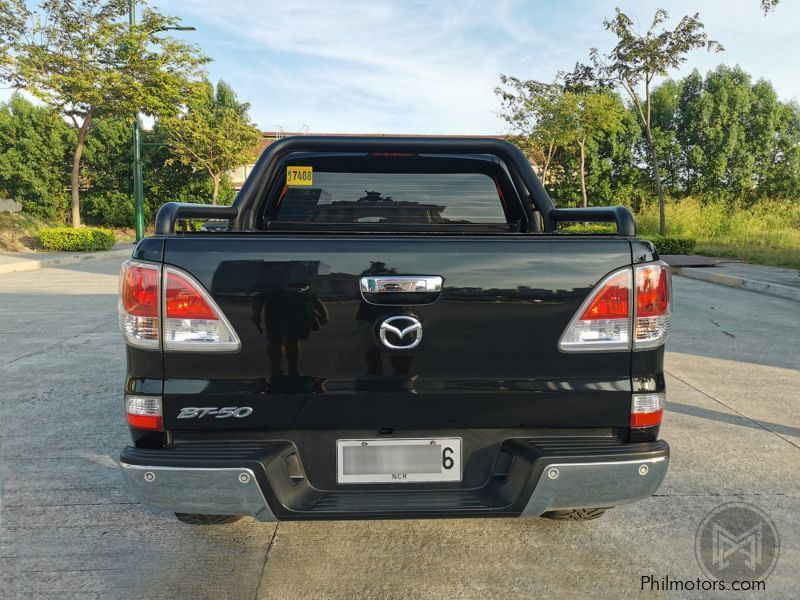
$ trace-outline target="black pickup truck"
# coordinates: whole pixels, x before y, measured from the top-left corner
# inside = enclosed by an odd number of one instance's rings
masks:
[[[520,149],[500,139],[302,136],[277,140],[260,158],[232,207],[168,203],[157,214],[155,235],[141,241],[121,270],[119,323],[127,344],[126,415],[134,443],[121,451],[121,469],[130,490],[145,506],[171,511],[187,524],[226,523],[247,514],[261,520],[537,516],[582,520],[600,516],[606,508],[647,498],[658,488],[668,468],[669,446],[658,438],[665,398],[663,355],[671,317],[671,278],[651,243],[636,238],[633,218],[626,208],[556,209]],[[614,222],[616,233],[574,236],[559,230],[565,222]],[[199,219],[216,223],[202,230],[177,232],[175,227]]]

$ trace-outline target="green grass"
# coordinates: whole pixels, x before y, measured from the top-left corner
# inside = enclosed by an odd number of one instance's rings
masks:
[[[795,201],[765,200],[751,204],[739,203],[731,204],[719,201],[703,202],[695,198],[669,201],[666,208],[667,237],[694,238],[697,242],[694,253],[738,259],[758,264],[788,267],[800,269],[800,202]],[[656,236],[658,232],[658,206],[654,203],[642,208],[635,216],[640,237]]]

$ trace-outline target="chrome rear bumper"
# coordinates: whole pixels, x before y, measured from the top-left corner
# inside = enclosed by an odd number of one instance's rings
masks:
[[[252,470],[247,468],[214,468],[143,466],[121,462],[121,469],[129,490],[145,506],[179,513],[229,515],[249,515],[263,521],[276,521]]]
[[[546,467],[542,473],[531,497],[521,516],[538,516],[550,510],[609,507],[634,502],[651,496],[661,484],[666,474],[669,460],[667,456],[644,460],[551,464]]]
[[[297,457],[297,448],[290,442],[278,442],[261,446],[249,444],[238,448],[233,444],[177,449],[148,450],[126,447],[121,458],[121,470],[131,493],[145,506],[180,513],[230,515],[249,515],[263,521],[290,519],[334,519],[509,516],[536,517],[548,511],[577,508],[611,507],[644,499],[652,495],[664,481],[669,461],[669,446],[664,442],[633,443],[563,439],[514,439],[506,440],[501,451],[513,456],[509,471],[501,476],[493,476],[480,488],[458,488],[438,486],[422,489],[373,486],[324,490],[312,486],[299,460],[296,473],[287,469],[286,457]]]

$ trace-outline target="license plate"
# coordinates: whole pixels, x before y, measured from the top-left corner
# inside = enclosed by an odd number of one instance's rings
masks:
[[[404,483],[461,481],[461,438],[389,439],[337,440],[337,483]]]

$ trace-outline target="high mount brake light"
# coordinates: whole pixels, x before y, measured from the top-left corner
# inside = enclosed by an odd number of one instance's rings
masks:
[[[140,347],[154,349],[159,349],[159,301],[160,267],[157,265],[128,260],[121,266],[120,279],[118,309],[120,329],[129,344]]]
[[[120,276],[120,293],[118,306],[120,327],[128,343],[143,348],[173,351],[199,351],[214,352],[237,351],[240,347],[239,339],[225,316],[203,286],[187,273],[176,268],[138,261],[131,259],[123,264]]]
[[[613,272],[604,278],[589,295],[568,325],[559,342],[559,350],[566,352],[636,350],[657,348],[666,342],[671,322],[671,278],[669,268],[666,263],[660,262],[628,267]]]

